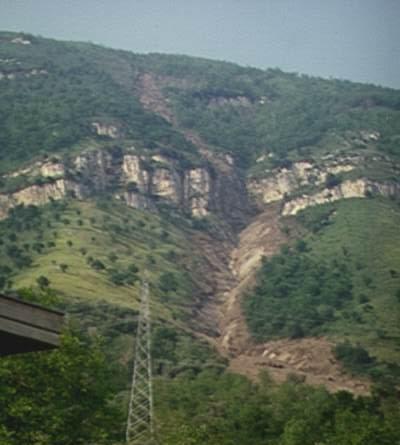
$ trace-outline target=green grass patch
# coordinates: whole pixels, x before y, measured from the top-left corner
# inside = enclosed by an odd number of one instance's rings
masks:
[[[283,336],[326,335],[339,342],[345,339],[355,345],[359,344],[366,348],[370,355],[382,361],[394,363],[400,361],[400,230],[400,210],[398,202],[382,199],[353,199],[307,209],[297,215],[297,219],[309,232],[293,248],[285,248],[280,255],[265,261],[258,275],[257,287],[245,302],[245,310],[250,329],[255,337],[260,340]]]
[[[29,287],[44,284],[38,281],[39,277],[47,277],[49,286],[62,296],[90,301],[104,301],[133,308],[137,307],[140,290],[140,279],[146,270],[152,291],[154,308],[161,316],[179,320],[187,317],[191,300],[192,286],[190,277],[181,266],[189,258],[185,237],[179,229],[155,215],[129,208],[118,202],[109,201],[89,202],[55,202],[42,208],[33,207],[16,209],[9,218],[0,223],[1,232],[0,245],[0,284],[4,289]]]

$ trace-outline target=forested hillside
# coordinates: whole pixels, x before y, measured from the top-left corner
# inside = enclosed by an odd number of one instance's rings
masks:
[[[141,55],[78,42],[61,42],[31,35],[0,32],[0,291],[64,310],[69,318],[59,351],[1,359],[0,372],[0,444],[123,444],[142,279],[148,278],[151,297],[153,373],[157,433],[164,444],[255,445],[394,445],[400,441],[400,327],[400,91],[339,80],[328,80],[272,69],[263,70],[198,58],[157,54]]]

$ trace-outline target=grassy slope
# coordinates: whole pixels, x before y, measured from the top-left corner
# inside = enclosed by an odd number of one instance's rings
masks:
[[[139,293],[139,281],[132,285],[115,285],[110,280],[108,269],[126,270],[129,265],[133,263],[139,268],[138,276],[148,269],[150,283],[154,284],[157,305],[160,313],[182,315],[182,308],[190,297],[191,281],[174,258],[182,260],[186,257],[184,235],[175,227],[156,216],[115,203],[97,205],[91,201],[79,202],[69,202],[65,209],[50,205],[43,209],[41,219],[41,229],[25,230],[17,234],[17,241],[13,244],[21,248],[26,243],[31,245],[38,241],[38,234],[43,230],[43,234],[39,241],[46,245],[42,252],[28,251],[33,260],[31,267],[19,269],[14,268],[12,278],[15,288],[35,285],[38,277],[44,274],[50,281],[50,286],[62,295],[95,302],[106,300],[111,304],[118,304],[128,307],[136,307]],[[168,294],[168,311],[161,298],[158,286],[160,275],[168,271],[175,275],[179,283],[177,291]],[[3,253],[11,243],[8,239],[10,233],[15,233],[15,228],[5,228],[5,221],[2,225]],[[106,270],[96,270],[86,262],[89,256],[100,261],[106,266]],[[9,258],[4,255],[1,263],[10,264]],[[69,267],[63,273],[59,264],[65,264]],[[116,255],[117,259],[113,261],[109,257],[110,253]],[[84,256],[79,250],[83,248],[88,251]],[[54,242],[55,246],[47,247],[47,242]],[[72,246],[67,244],[72,240]]]
[[[382,359],[395,362],[400,360],[400,301],[396,294],[400,288],[400,209],[398,203],[378,199],[362,200],[354,199],[340,202],[333,207],[337,210],[331,218],[331,223],[317,235],[310,235],[306,238],[311,249],[311,255],[317,258],[343,257],[346,251],[345,257],[353,275],[353,300],[343,311],[349,318],[340,317],[328,330],[337,339],[347,337],[353,342],[359,341]],[[361,323],[352,318],[353,311],[360,315]],[[360,303],[360,298],[363,294],[370,300],[366,303]],[[372,306],[372,310],[368,310],[367,304]],[[312,213],[314,208],[306,211]]]
[[[189,251],[185,228],[175,220],[172,224],[166,217],[130,208],[116,201],[73,201],[55,202],[37,210],[39,216],[33,217],[23,213],[16,217],[0,222],[0,275],[4,274],[2,266],[11,266],[12,270],[8,276],[14,289],[32,287],[37,288],[37,277],[46,276],[50,281],[50,287],[60,299],[61,308],[65,310],[77,329],[101,334],[108,357],[123,364],[121,386],[128,384],[133,351],[133,338],[135,333],[141,285],[139,279],[146,275],[151,287],[153,332],[153,349],[154,371],[156,375],[179,374],[188,370],[197,370],[207,366],[218,367],[224,366],[223,361],[208,345],[194,336],[190,322],[194,300],[194,291],[190,275],[187,270],[196,259],[196,255]],[[111,280],[110,271],[114,269],[125,272],[132,263],[138,268],[137,279],[133,284],[116,285]],[[28,266],[18,267],[8,253],[10,245],[31,257],[32,263]],[[175,288],[167,289],[161,278],[171,273],[177,283]],[[89,257],[102,262],[107,267],[103,270],[96,270],[86,262]],[[33,249],[36,242],[44,246],[40,253]],[[60,267],[61,263],[68,266],[64,273]],[[122,391],[123,404],[128,394]],[[84,256],[81,251],[82,247],[87,250]],[[29,243],[28,251],[24,248]]]
[[[258,285],[245,301],[245,312],[253,335],[260,341],[273,337],[292,336],[326,335],[337,342],[348,340],[353,344],[360,344],[380,360],[393,363],[400,362],[400,233],[398,229],[400,222],[399,202],[376,198],[343,200],[338,203],[309,208],[295,217],[305,228],[302,241],[268,261],[262,267],[258,275]]]
[[[184,81],[187,87],[178,89],[179,81],[166,91],[181,123],[193,128],[222,150],[233,150],[242,164],[248,166],[255,157],[266,151],[273,151],[277,157],[303,158],[309,155],[316,157],[331,150],[338,150],[351,131],[355,136],[362,130],[380,131],[382,139],[379,143],[368,146],[371,156],[379,150],[396,156],[398,145],[400,101],[398,92],[388,89],[339,81],[329,81],[284,73],[278,70],[265,71],[240,67],[236,65],[184,57],[154,55],[140,56],[81,43],[58,42],[34,37],[31,47],[2,42],[0,53],[1,58],[17,58],[21,72],[35,68],[48,70],[48,75],[1,81],[0,114],[5,113],[2,150],[1,168],[6,170],[45,153],[69,151],[71,146],[77,147],[94,137],[90,124],[95,120],[121,123],[124,137],[114,142],[121,145],[133,139],[144,146],[171,147],[180,151],[191,149],[167,122],[143,110],[134,92],[138,75],[146,71]],[[168,253],[172,248],[184,263],[185,239],[172,226],[168,225],[169,239],[162,239],[163,225],[168,224],[153,216],[140,228],[137,221],[147,219],[144,214],[121,206],[112,210],[99,208],[89,203],[78,203],[82,217],[76,216],[76,208],[70,207],[58,217],[71,219],[70,225],[52,220],[53,229],[43,228],[45,242],[54,241],[58,244],[33,255],[33,267],[19,271],[12,278],[16,287],[30,285],[41,275],[48,276],[54,288],[68,296],[135,306],[139,286],[116,286],[111,283],[106,271],[94,271],[78,249],[87,248],[89,255],[104,262],[107,268],[116,267],[106,256],[113,251],[119,258],[116,263],[123,269],[132,261],[142,270],[153,265],[150,254],[155,258],[157,273],[150,271],[152,281],[157,284],[161,271],[172,271],[179,279],[178,291],[169,295],[167,304],[158,307],[170,317],[183,318],[184,306],[190,303],[190,280]],[[366,326],[379,331],[379,338],[374,340],[374,334],[362,334],[370,346],[386,343],[386,337],[396,330],[396,313],[387,309],[396,303],[397,279],[387,275],[390,269],[396,270],[397,221],[387,208],[375,208],[379,201],[366,201],[356,205],[352,202],[337,204],[337,221],[319,234],[307,240],[316,257],[330,254],[344,256],[338,245],[344,245],[350,253],[354,276],[354,296],[366,294],[375,310],[369,313],[352,303],[352,310],[362,311],[363,324],[342,320],[334,325],[354,336]],[[227,105],[210,107],[210,99],[235,98],[242,95],[252,100],[249,107]],[[19,234],[18,244],[31,243],[37,235],[34,230]],[[376,176],[380,179],[393,178],[397,171],[379,166]],[[372,275],[373,283],[368,286],[363,282],[363,276]],[[65,273],[59,269],[60,262],[69,265]],[[385,357],[390,354],[385,348],[376,346]],[[394,254],[382,254],[384,241],[388,245],[386,251]],[[112,224],[123,227],[123,231],[110,228]],[[0,38],[11,39],[11,35],[0,34]],[[78,226],[77,219],[83,219],[84,226]],[[355,267],[356,261],[363,265],[362,270]],[[380,239],[379,243],[372,244],[370,239]],[[90,217],[96,217],[96,223],[90,223]],[[55,229],[58,233],[56,239],[51,235]],[[347,228],[345,219],[352,221]],[[362,211],[368,205],[374,208]],[[329,143],[329,136],[336,140]]]

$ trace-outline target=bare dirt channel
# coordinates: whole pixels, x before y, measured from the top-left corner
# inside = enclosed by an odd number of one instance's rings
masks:
[[[259,267],[263,256],[269,257],[278,253],[281,246],[289,241],[280,226],[280,204],[268,206],[260,213],[250,219],[243,230],[233,236],[228,236],[222,240],[213,238],[204,233],[194,234],[192,241],[194,245],[204,259],[203,276],[198,277],[198,283],[202,293],[207,296],[206,303],[200,306],[195,326],[201,327],[197,335],[210,342],[229,363],[229,370],[256,380],[261,371],[267,371],[275,381],[282,382],[292,375],[299,380],[315,385],[323,385],[331,391],[347,390],[357,394],[369,393],[369,381],[354,378],[345,372],[332,353],[333,343],[325,338],[281,339],[257,345],[249,334],[242,310],[242,300],[255,283],[255,275]],[[228,207],[235,205],[234,200],[239,198],[242,209],[247,198],[243,192],[246,186],[236,184],[237,172],[223,156],[217,156],[195,132],[180,127],[162,91],[162,87],[168,84],[168,79],[156,78],[149,74],[144,74],[139,78],[138,93],[142,104],[148,109],[160,115],[170,123],[198,148],[199,152],[214,165],[226,182],[225,186],[221,183],[221,190],[234,187],[236,192]],[[238,220],[243,220],[240,214]]]
[[[239,233],[237,245],[231,247],[227,261],[222,259],[220,247],[216,242],[203,246],[203,252],[210,260],[210,273],[214,281],[215,294],[204,307],[202,312],[207,323],[215,326],[216,336],[209,336],[209,340],[216,348],[220,354],[229,360],[229,370],[256,380],[261,371],[267,371],[275,381],[282,382],[292,377],[313,385],[323,385],[331,391],[347,390],[357,394],[369,393],[369,381],[354,378],[345,372],[332,353],[333,343],[324,338],[282,339],[256,344],[249,334],[242,310],[242,300],[251,289],[255,282],[255,275],[260,265],[263,256],[268,257],[278,253],[281,246],[288,241],[287,236],[280,229],[278,206],[270,206],[262,213],[256,216],[245,229]],[[225,256],[226,246],[223,250]]]

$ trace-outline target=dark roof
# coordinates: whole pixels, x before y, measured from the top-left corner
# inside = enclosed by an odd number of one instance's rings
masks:
[[[48,309],[41,306],[12,297],[0,294],[0,355],[4,355],[35,351],[56,348],[59,344],[59,337],[64,321],[64,314],[60,311]]]

